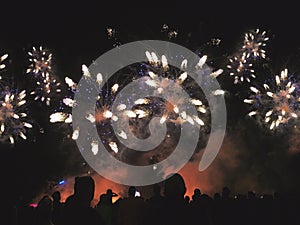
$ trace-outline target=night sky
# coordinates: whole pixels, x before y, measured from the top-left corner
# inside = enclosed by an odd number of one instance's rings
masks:
[[[113,48],[114,41],[108,38],[106,29],[112,26],[117,32],[116,38],[123,44],[133,41],[147,39],[169,40],[165,32],[161,32],[163,24],[167,24],[170,28],[178,31],[178,37],[171,40],[201,54],[207,54],[212,66],[223,69],[227,63],[226,59],[238,49],[243,38],[243,34],[251,29],[259,28],[266,31],[270,39],[266,48],[268,59],[266,63],[273,73],[278,73],[286,67],[300,79],[300,40],[299,13],[296,6],[285,1],[281,4],[274,2],[270,4],[254,1],[219,4],[215,1],[174,1],[170,2],[152,1],[121,2],[116,1],[98,2],[79,1],[70,3],[50,1],[1,3],[0,54],[8,53],[9,57],[6,61],[6,73],[14,77],[14,86],[20,88],[29,87],[29,81],[25,75],[28,64],[27,52],[34,46],[42,45],[53,53],[53,70],[62,83],[65,76],[71,77],[74,81],[78,81],[82,75],[81,68],[82,63],[88,65],[103,53]],[[247,94],[246,87],[234,85],[228,74],[222,74],[219,81],[223,89],[227,91],[226,100],[228,115],[227,135],[222,149],[212,168],[205,173],[201,180],[201,174],[193,173],[193,161],[183,173],[189,175],[189,184],[193,178],[196,184],[203,182],[207,184],[203,189],[212,192],[225,185],[232,187],[236,191],[246,191],[248,187],[261,192],[276,191],[291,193],[298,192],[300,185],[299,177],[300,151],[299,131],[288,126],[278,132],[270,132],[245,116],[248,108],[242,103],[241,96]],[[49,124],[48,119],[54,108],[32,103],[28,107],[36,125],[29,140],[17,142],[14,146],[0,143],[1,154],[2,180],[1,184],[5,186],[10,196],[23,196],[29,200],[35,197],[50,183],[90,171],[73,142],[65,139],[65,129],[58,124]],[[220,47],[207,47],[206,43],[213,38],[221,39]],[[257,72],[262,74],[260,79],[264,79],[265,70],[261,69]],[[56,97],[53,104],[57,105],[60,99]],[[43,128],[44,133],[37,132]]]

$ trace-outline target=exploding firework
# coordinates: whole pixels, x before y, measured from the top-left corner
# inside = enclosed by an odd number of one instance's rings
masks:
[[[245,103],[250,104],[253,109],[248,115],[251,116],[258,115],[263,121],[271,130],[280,126],[279,125],[290,123],[299,116],[300,102],[300,92],[299,87],[296,81],[288,74],[288,70],[286,69],[281,72],[280,76],[278,75],[275,76],[275,84],[263,84],[263,88],[254,87],[250,87],[252,94],[249,98],[244,100]]]
[[[167,35],[169,39],[173,39],[177,37],[178,35],[178,31],[175,29],[170,29],[168,25],[166,24],[165,23],[162,27],[161,32],[166,33],[167,33]]]
[[[146,55],[149,62],[152,67],[150,67],[146,74],[148,75],[146,82],[146,84],[156,89],[157,93],[161,94],[166,91],[170,91],[170,85],[173,82],[184,87],[184,83],[185,83],[188,77],[188,72],[179,72],[178,69],[172,69],[168,64],[167,58],[163,54],[160,60],[154,52],[151,53],[147,51]],[[195,123],[201,126],[205,125],[204,124],[203,120],[198,117],[198,115],[187,115],[185,110],[180,111],[181,105],[187,101],[194,105],[200,113],[205,114],[207,110],[204,104],[199,99],[195,98],[186,99],[181,96],[174,96],[174,99],[170,99],[162,105],[163,111],[163,115],[161,118],[160,122],[163,123],[167,120],[170,122],[177,123],[188,122],[194,125]],[[202,67],[206,61],[207,56],[203,56],[200,60],[197,66]],[[186,68],[187,60],[183,60],[181,64],[181,69]],[[175,103],[177,104],[171,104],[171,102]],[[144,103],[145,100],[142,99]],[[172,82],[169,81],[172,80]]]
[[[118,32],[116,31],[117,30],[111,27],[108,27],[106,30],[107,38],[111,40],[112,41],[113,41],[112,45],[114,46],[112,47],[117,47],[121,45],[121,41],[120,43],[118,36]]]
[[[72,132],[72,108],[75,107],[74,95],[76,91],[77,85],[71,78],[67,77],[65,77],[65,82],[68,87],[69,94],[64,97],[60,103],[59,109],[50,115],[50,120],[48,120],[52,123],[61,123],[67,126],[62,126],[64,127],[66,131],[65,131],[67,138],[73,137]]]
[[[31,63],[28,68],[27,71],[28,74],[34,74],[38,76],[45,76],[50,74],[51,72],[52,54],[50,53],[41,46],[38,48],[33,47],[31,52],[28,52],[29,57],[30,56],[29,60]]]
[[[28,122],[25,103],[26,105],[25,95],[26,97],[26,91],[24,90],[20,92],[14,91],[7,91],[3,92],[0,101],[0,140],[3,142],[8,141],[12,144],[14,144],[17,138],[21,138],[25,140],[27,139],[26,133],[28,129],[32,128],[32,124]]]
[[[176,68],[168,64],[167,58],[163,55],[160,57],[153,52],[145,51],[148,62],[136,64],[135,71],[131,66],[128,78],[125,73],[120,71],[121,76],[112,77],[105,85],[98,89],[104,80],[100,72],[96,76],[96,82],[92,82],[92,76],[88,68],[84,65],[82,66],[83,76],[86,81],[91,80],[90,85],[94,85],[99,91],[99,95],[97,99],[87,99],[87,101],[94,101],[96,106],[94,112],[86,112],[83,119],[86,119],[96,127],[102,142],[112,153],[122,155],[123,144],[129,142],[132,136],[130,132],[143,139],[150,135],[148,126],[154,117],[158,118],[159,123],[154,126],[159,126],[165,124],[169,127],[175,128],[167,134],[167,141],[172,139],[170,137],[175,133],[174,129],[178,130],[181,124],[188,123],[193,126],[204,128],[207,120],[209,120],[208,108],[202,91],[198,86],[195,81],[189,78],[188,73],[181,71],[187,67],[188,60],[183,60],[181,64],[181,68]],[[91,139],[86,131],[84,133],[90,141],[91,152],[95,155],[97,154],[99,145],[98,141]],[[122,88],[127,88],[130,83],[135,83],[136,92],[126,98]],[[189,94],[186,96],[178,96],[177,92],[173,91],[176,85],[185,90]],[[196,65],[198,69],[202,68],[206,61],[207,56],[203,56]],[[79,138],[81,131],[74,127],[72,138],[75,140]],[[217,70],[211,73],[211,77],[218,77],[223,71]],[[216,90],[211,93],[213,95],[224,95],[224,90]],[[64,121],[67,118],[65,113],[55,114]],[[149,90],[153,95],[146,94],[147,97],[136,98]],[[192,107],[196,109],[195,114],[189,114],[190,109],[185,107]],[[114,122],[118,122],[117,130],[112,130]],[[162,99],[163,96],[172,96],[168,99]],[[78,92],[78,96],[85,93]],[[121,101],[116,101],[120,96]],[[84,92],[89,90],[85,88]]]
[[[65,82],[68,86],[69,91],[70,89],[71,94],[67,96],[62,100],[61,105],[58,110],[54,113],[50,115],[50,122],[53,123],[61,122],[66,123],[72,123],[72,119],[71,108],[75,105],[75,101],[73,100],[74,96],[74,92],[76,91],[76,85],[77,85],[71,78],[67,77],[65,77]]]
[[[266,52],[264,49],[265,45],[266,47],[266,43],[269,39],[266,35],[266,31],[261,32],[259,29],[254,30],[256,31],[251,31],[247,33],[245,33],[244,39],[244,43],[242,48],[243,54],[244,55],[246,59],[250,58],[254,60],[261,58],[266,58]]]
[[[250,79],[254,78],[256,77],[254,73],[255,72],[253,66],[251,62],[250,64],[250,60],[246,59],[245,55],[242,55],[242,56],[229,59],[229,63],[230,62],[227,66],[227,67],[229,71],[229,75],[234,77],[234,82],[235,84],[244,82],[245,81],[249,82],[250,84]]]
[[[50,105],[51,99],[55,93],[61,93],[60,84],[54,77],[53,78],[51,65],[52,61],[52,54],[47,51],[41,47],[37,48],[33,47],[33,50],[27,54],[30,56],[29,60],[31,63],[29,67],[26,72],[29,74],[33,75],[34,82],[35,88],[34,86],[34,90],[29,93],[34,96],[34,100],[44,102],[48,106]]]

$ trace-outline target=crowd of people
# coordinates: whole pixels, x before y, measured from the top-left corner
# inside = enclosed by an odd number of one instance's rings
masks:
[[[269,225],[293,225],[300,224],[299,214],[300,206],[300,202],[295,198],[288,198],[281,196],[277,193],[257,197],[255,193],[250,191],[245,195],[240,195],[232,196],[230,189],[226,187],[219,193],[217,193],[212,197],[204,193],[198,188],[194,189],[194,193],[190,200],[186,195],[186,188],[184,180],[179,174],[173,174],[169,178],[164,181],[163,185],[157,184],[153,184],[153,196],[147,199],[137,195],[136,187],[132,186],[128,188],[128,196],[123,198],[119,197],[117,201],[113,202],[113,197],[118,196],[110,189],[100,195],[98,203],[92,208],[91,202],[94,198],[95,186],[94,179],[90,176],[84,176],[75,178],[74,189],[74,193],[67,198],[65,202],[61,202],[60,192],[56,191],[50,195],[46,195],[41,198],[36,207],[24,206],[17,206],[8,208],[4,217],[3,224],[24,225],[149,225],[187,225],[191,224],[216,225],[225,225],[229,224],[236,225],[256,225],[260,224]]]

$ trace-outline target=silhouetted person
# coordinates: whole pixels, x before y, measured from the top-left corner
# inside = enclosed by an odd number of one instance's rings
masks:
[[[155,206],[155,207],[159,205],[162,201],[163,200],[163,196],[161,194],[161,186],[158,184],[154,184],[153,187],[153,196],[150,197],[147,202],[151,205]]]
[[[35,212],[34,225],[53,225],[52,220],[53,204],[53,200],[51,196],[45,195],[38,203],[37,208],[36,206]]]
[[[104,224],[103,220],[99,214],[97,213],[95,209],[90,206],[92,200],[93,200],[94,196],[95,184],[93,178],[89,176],[83,176],[81,177],[76,177],[74,187],[74,194],[69,197],[68,198],[65,204],[64,211],[64,224],[66,225],[70,224],[71,225],[99,225]]]
[[[196,204],[196,206],[199,202],[201,194],[201,192],[199,188],[195,188],[194,191],[194,195],[193,193],[191,203],[192,205]]]
[[[56,191],[51,195],[53,199],[53,205],[52,222],[56,225],[63,225],[62,217],[63,203],[61,201],[61,193],[58,191]]]
[[[221,199],[221,197],[220,192],[219,194],[218,192],[214,194],[214,200],[216,201],[220,201]]]
[[[231,192],[229,188],[227,187],[223,187],[222,192],[222,199],[224,200],[225,199],[226,200],[230,198],[230,194]]]
[[[155,184],[151,187],[153,187],[153,196],[150,197],[147,201],[149,208],[149,224],[157,224],[157,218],[161,218],[163,215],[163,211],[164,209],[162,204],[163,202],[164,197],[161,194],[161,188],[160,184]]]
[[[166,180],[164,182],[164,194],[165,196],[163,206],[163,216],[160,222],[163,224],[181,225],[190,224],[190,220],[189,222],[190,217],[188,213],[188,208],[189,206],[184,199],[184,197],[186,192],[186,188],[184,180],[180,174],[175,173],[168,176]]]
[[[235,219],[234,203],[233,200],[230,195],[231,193],[230,189],[229,188],[225,186],[226,187],[223,187],[221,196],[222,200],[220,202],[220,206],[216,216],[218,217],[218,224],[233,224],[233,222]]]
[[[113,197],[117,197],[119,195],[115,193],[110,189],[107,189],[106,194],[107,197],[110,204],[113,204],[112,199]]]
[[[136,191],[137,191],[135,187],[134,186],[130,186],[128,190],[128,197],[121,200],[117,209],[116,216],[116,224],[119,225],[138,225],[145,224],[146,222],[147,209],[146,204],[142,198],[140,197],[135,197]]]
[[[110,196],[110,193],[109,196],[106,192],[106,194],[101,194],[100,197],[99,201],[95,208],[96,210],[102,218],[105,224],[105,225],[109,225],[112,223],[113,207]]]
[[[189,196],[185,196],[184,199],[184,200],[186,203],[187,204],[191,203],[190,202],[190,197]]]

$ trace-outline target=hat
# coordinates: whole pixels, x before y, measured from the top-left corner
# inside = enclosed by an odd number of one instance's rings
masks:
[[[111,189],[107,189],[106,194],[112,197],[115,197],[119,195],[113,192],[112,191]]]

